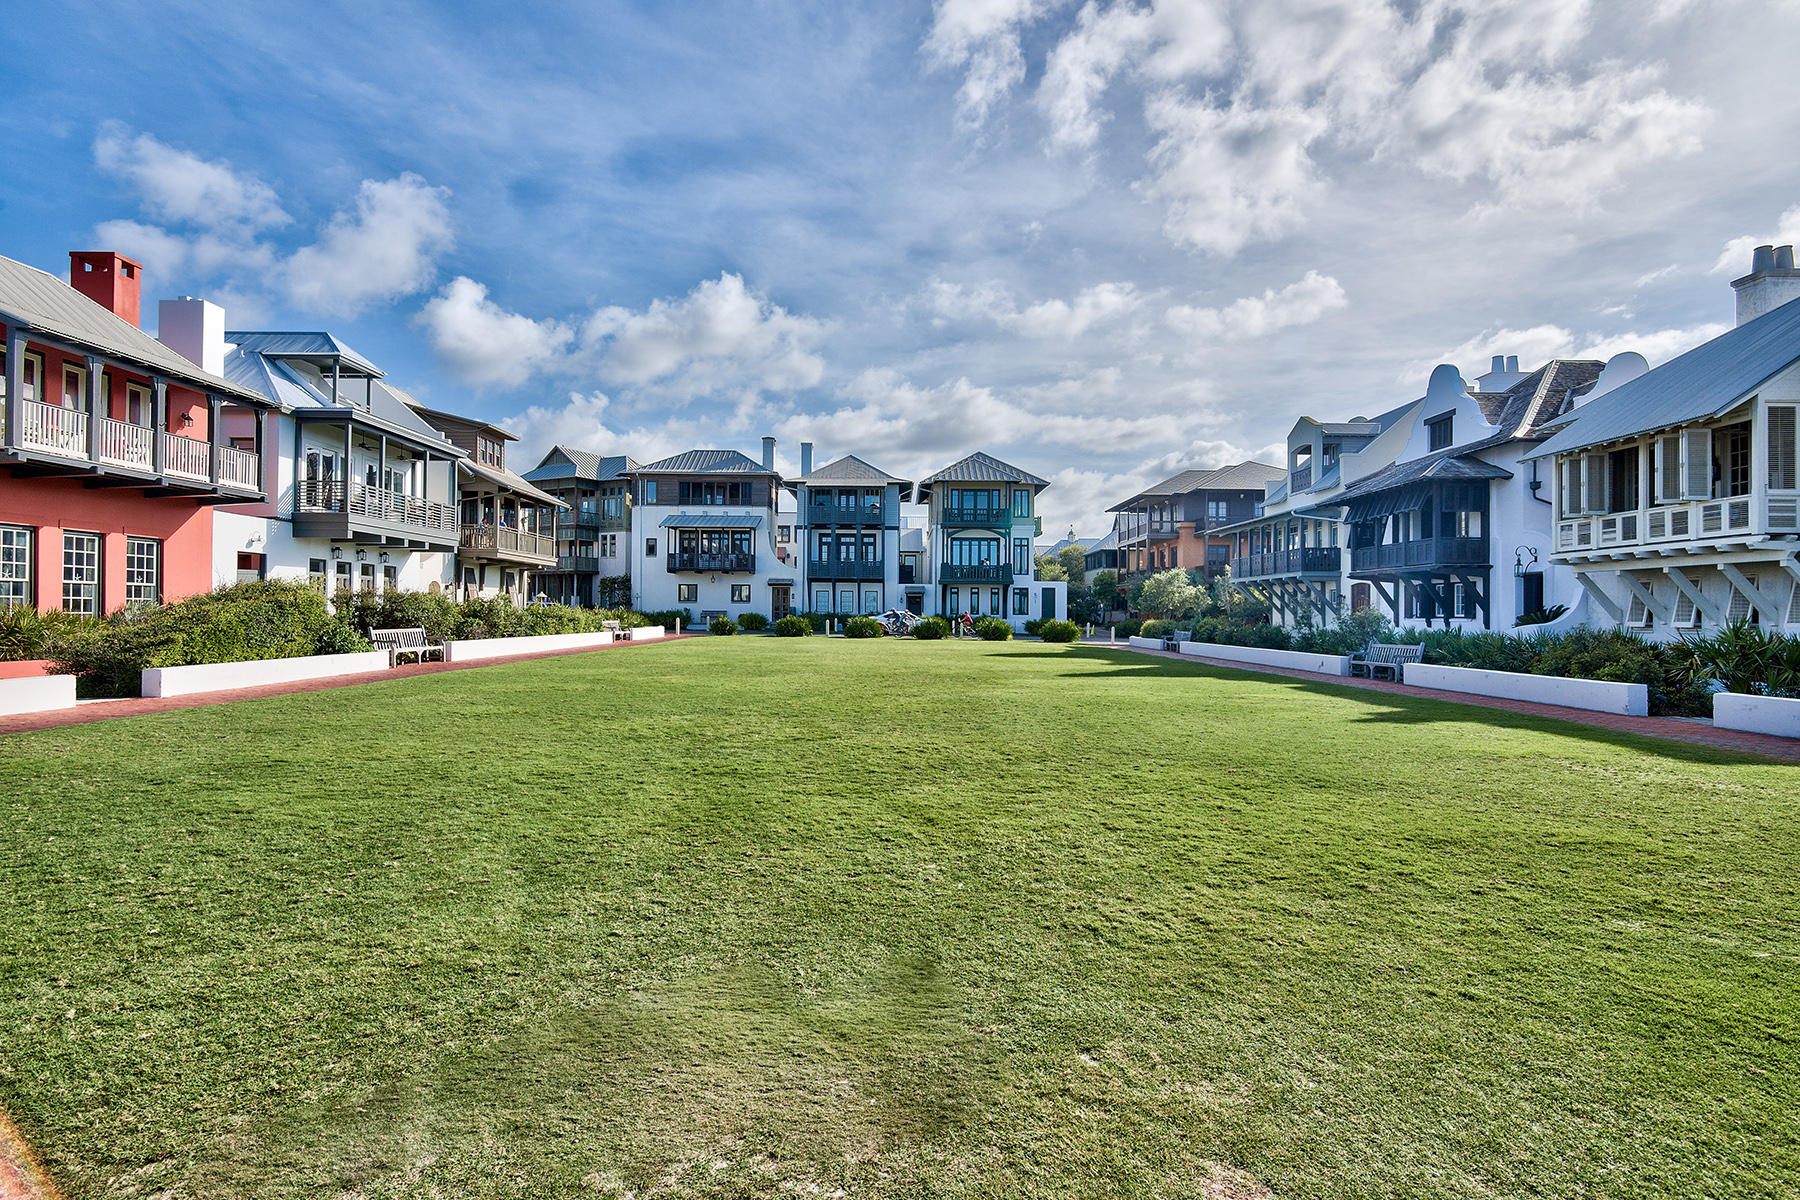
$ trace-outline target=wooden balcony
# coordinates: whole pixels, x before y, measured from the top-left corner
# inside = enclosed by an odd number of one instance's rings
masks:
[[[585,555],[558,555],[555,560],[555,570],[565,572],[598,574],[600,568],[600,560],[597,556]]]
[[[880,503],[870,504],[840,504],[835,501],[821,501],[814,499],[806,507],[806,521],[811,526],[826,526],[841,525],[848,526],[881,525],[886,510]]]
[[[885,574],[885,564],[881,561],[830,559],[820,560],[814,559],[807,562],[807,574],[809,578],[827,580],[882,580]]]
[[[469,557],[521,563],[546,567],[553,565],[556,559],[556,538],[491,524],[462,524],[458,552]]]
[[[1011,567],[1005,565],[991,564],[944,564],[938,571],[940,583],[1009,584],[1012,579]]]
[[[433,549],[454,549],[461,543],[458,507],[343,480],[302,480],[295,487],[293,520],[295,536],[329,538],[335,540],[388,541]]]
[[[1449,569],[1485,568],[1491,565],[1488,538],[1438,537],[1352,548],[1351,576],[1362,576],[1397,574],[1427,574]]]
[[[755,573],[755,553],[670,552],[667,556],[667,570],[672,573],[684,572]]]
[[[1304,577],[1337,578],[1341,571],[1341,549],[1337,547],[1305,547],[1285,550],[1263,552],[1234,558],[1231,563],[1232,577],[1238,580],[1277,577]]]
[[[222,445],[215,450],[208,442],[106,417],[93,418],[80,410],[22,399],[16,439],[4,425],[4,408],[0,406],[0,443],[6,454],[28,460],[43,473],[77,473],[98,475],[106,482],[130,487],[134,484],[199,494],[217,491],[252,499],[262,493],[260,455]]]
[[[1565,518],[1557,522],[1554,554],[1561,559],[1620,557],[1615,551],[1654,546],[1656,555],[1710,550],[1721,544],[1800,533],[1800,493],[1779,493],[1766,496],[1759,509],[1753,496],[1678,502],[1624,512]]]

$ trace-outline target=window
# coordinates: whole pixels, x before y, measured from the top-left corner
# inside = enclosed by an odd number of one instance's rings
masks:
[[[677,601],[684,604],[697,602],[698,585],[691,583],[677,584]]]
[[[1205,559],[1208,568],[1222,568],[1227,564],[1229,557],[1229,547],[1219,543],[1210,543],[1206,546]]]
[[[156,539],[127,536],[125,562],[125,599],[127,604],[158,604],[161,600],[162,543]],[[239,554],[239,568],[245,555]]]
[[[991,538],[968,538],[958,537],[949,540],[948,561],[950,565],[963,566],[998,565],[1000,558],[1000,542]]]
[[[0,525],[0,610],[33,606],[34,599],[32,585],[33,551],[33,530],[25,527]]]
[[[948,592],[949,598],[949,611],[952,616],[960,614],[961,610],[959,599],[959,591],[956,587],[951,587]]]
[[[125,407],[125,419],[128,423],[142,427],[150,427],[153,423],[154,408],[150,389],[140,384],[128,382],[125,387],[126,402]],[[240,449],[253,449],[248,446]],[[238,439],[233,439],[234,446]]]
[[[1426,422],[1428,441],[1428,452],[1447,448],[1453,445],[1453,429],[1454,413],[1447,413],[1431,419]]]
[[[1521,613],[1535,613],[1544,610],[1544,574],[1540,571],[1530,571],[1521,576]]]
[[[335,591],[347,592],[351,590],[353,580],[352,576],[351,563],[340,561],[336,563],[335,578]]]
[[[1012,570],[1015,575],[1028,575],[1031,570],[1031,547],[1029,539],[1017,539],[1013,540],[1013,557]]]
[[[359,574],[360,590],[366,592],[375,592],[375,564],[364,562],[359,565]]]
[[[43,364],[41,355],[27,352],[23,357],[21,368],[21,399],[35,401],[41,399],[39,385],[43,370]],[[0,341],[0,399],[5,396],[8,383],[6,351],[4,343]]]
[[[85,369],[66,363],[63,368],[63,390],[62,403],[63,407],[85,411],[87,406],[87,399],[85,392],[87,373]]]
[[[1718,431],[1718,441],[1722,442],[1721,453],[1723,470],[1724,496],[1732,497],[1749,495],[1750,488],[1751,426],[1749,422],[1741,422]]]
[[[732,603],[749,603],[751,599],[751,584],[732,584],[730,594]]]
[[[1013,593],[1013,605],[1012,610],[1014,615],[1027,615],[1029,607],[1029,590],[1024,588],[1014,588]]]
[[[706,481],[680,481],[678,493],[680,504],[705,506],[750,504],[750,484],[744,481]]]
[[[64,532],[62,609],[67,612],[80,615],[101,615],[101,562],[102,540],[98,533]]]
[[[382,566],[383,584],[384,591],[392,592],[398,590],[398,570],[396,566],[390,564]]]
[[[642,481],[642,503],[649,504],[660,504],[658,481],[651,479]]]
[[[1014,488],[1012,495],[1012,514],[1016,517],[1029,517],[1031,513],[1031,494],[1028,488]]]
[[[308,583],[322,591],[325,589],[328,576],[327,561],[321,558],[309,558],[308,563]]]
[[[653,537],[645,539],[645,556],[648,558],[653,558],[658,554],[657,539]]]
[[[964,488],[950,490],[950,507],[954,509],[968,510],[972,509],[994,512],[1001,511],[1000,489],[970,489]]]
[[[253,453],[256,449],[256,439],[252,436],[232,436],[227,439],[230,448],[244,452]]]
[[[990,613],[997,615],[1003,613],[1002,600],[1002,589],[996,587],[990,589],[990,605],[989,609]]]
[[[1229,509],[1229,503],[1225,500],[1207,500],[1206,505],[1206,515],[1209,523],[1228,521]]]
[[[1608,512],[1631,512],[1639,508],[1639,478],[1640,452],[1635,445],[1624,449],[1610,452],[1606,459]]]
[[[791,543],[793,527],[787,524],[777,525],[777,544],[783,545]]]

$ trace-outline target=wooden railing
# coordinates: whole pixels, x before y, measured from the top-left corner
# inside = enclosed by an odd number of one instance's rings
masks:
[[[169,474],[200,480],[210,480],[210,448],[208,443],[164,431],[161,435],[163,440],[164,470]]]
[[[1241,556],[1232,560],[1232,574],[1235,579],[1308,574],[1337,575],[1341,569],[1341,549],[1337,547],[1303,547],[1288,550],[1270,551]]]
[[[944,524],[956,525],[1009,526],[1012,521],[1010,509],[1003,507],[979,506],[947,506],[941,510],[940,522]]]
[[[150,469],[153,465],[154,431],[150,428],[108,418],[99,418],[97,432],[97,458],[102,461],[133,468]]]
[[[846,580],[878,580],[884,577],[885,569],[883,561],[833,559],[810,559],[807,566],[809,577]]]
[[[670,552],[667,556],[667,571],[672,572],[699,572],[712,571],[726,573],[753,573],[755,569],[755,553],[744,553]]]
[[[1766,496],[1760,523],[1751,495],[1665,504],[1626,512],[1565,518],[1557,523],[1555,548],[1557,553],[1577,553],[1606,548],[1711,540],[1726,536],[1800,532],[1800,498],[1789,493]]]
[[[455,506],[339,480],[302,480],[295,487],[295,508],[297,512],[340,513],[443,534],[456,534],[459,530],[459,513]]]
[[[1482,538],[1438,537],[1352,548],[1352,574],[1408,569],[1427,570],[1437,567],[1489,565],[1488,539]]]
[[[108,417],[93,418],[77,409],[27,400],[21,401],[18,446],[67,458],[146,472],[156,471],[155,440],[162,437],[163,474],[208,484],[212,479],[212,446],[207,442]],[[222,445],[218,450],[219,483],[253,492],[261,488],[260,455]]]
[[[883,512],[881,504],[840,504],[835,501],[822,501],[814,499],[807,506],[808,524],[819,525],[845,524],[852,525],[881,523]]]
[[[22,446],[76,459],[87,459],[88,415],[77,410],[25,399],[21,404],[21,425],[19,441]]]
[[[260,457],[256,453],[222,445],[219,449],[219,482],[252,489],[260,488]]]
[[[596,556],[578,555],[557,555],[556,570],[580,573],[598,573],[600,566],[600,559]]]
[[[555,538],[507,527],[488,524],[462,524],[459,545],[465,550],[523,554],[538,557],[550,558],[556,556]]]

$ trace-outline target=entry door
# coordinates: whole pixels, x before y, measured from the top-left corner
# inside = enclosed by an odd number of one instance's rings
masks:
[[[1046,587],[1041,590],[1041,604],[1040,617],[1044,619],[1052,619],[1058,616],[1055,610],[1055,602],[1056,592],[1054,588]]]
[[[839,588],[838,593],[838,601],[834,612],[844,615],[849,615],[857,612],[856,599],[856,592],[854,588]]]
[[[790,588],[785,585],[770,585],[771,605],[771,619],[777,621],[791,614],[791,607]]]

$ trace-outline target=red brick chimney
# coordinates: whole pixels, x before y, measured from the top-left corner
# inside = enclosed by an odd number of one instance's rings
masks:
[[[136,327],[140,321],[141,264],[113,252],[70,252],[70,282],[72,287]]]

